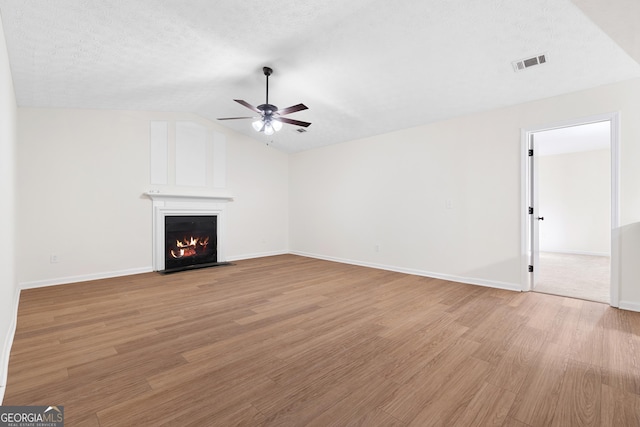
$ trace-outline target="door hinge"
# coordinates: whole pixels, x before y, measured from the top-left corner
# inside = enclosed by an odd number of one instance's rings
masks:
[[[528,213],[531,214],[535,213],[534,212],[534,211],[533,207],[529,207],[528,209]]]
[[[534,155],[534,151],[533,149],[529,149],[528,152],[528,156],[532,156]]]
[[[528,272],[533,272],[534,270],[534,269],[533,265],[529,265],[528,268]]]

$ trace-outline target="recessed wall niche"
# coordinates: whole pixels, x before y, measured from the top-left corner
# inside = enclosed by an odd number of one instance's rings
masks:
[[[155,185],[166,185],[184,187],[196,187],[221,189],[226,188],[226,140],[225,135],[211,130],[197,123],[185,121],[170,122],[166,121],[150,121],[150,184]]]

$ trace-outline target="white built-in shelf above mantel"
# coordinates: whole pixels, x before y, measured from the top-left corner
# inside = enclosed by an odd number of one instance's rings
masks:
[[[193,193],[161,192],[158,190],[149,190],[143,194],[155,201],[171,201],[169,200],[180,201],[192,200],[226,202],[233,201],[233,196],[223,192],[209,193]]]

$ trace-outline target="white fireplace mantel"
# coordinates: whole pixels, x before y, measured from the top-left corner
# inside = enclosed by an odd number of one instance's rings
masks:
[[[226,194],[214,193],[196,193],[192,194],[186,193],[162,193],[155,191],[149,191],[144,194],[155,202],[177,202],[184,201],[189,202],[212,201],[226,202],[233,201],[233,196]]]
[[[201,216],[212,215],[217,216],[217,262],[226,262],[225,251],[225,209],[228,202],[233,201],[233,197],[225,194],[214,194],[162,193],[154,191],[143,193],[152,200],[152,208],[153,212],[152,223],[153,231],[152,238],[153,242],[152,259],[154,271],[161,271],[165,269],[165,236],[164,232],[165,216],[177,216],[196,215]]]

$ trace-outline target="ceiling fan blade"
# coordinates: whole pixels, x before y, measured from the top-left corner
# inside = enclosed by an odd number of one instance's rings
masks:
[[[281,117],[273,117],[272,120],[280,121],[280,122],[294,125],[303,127],[307,127],[311,125],[311,123],[292,119]]]
[[[291,113],[303,110],[308,109],[304,104],[298,104],[293,106],[278,110],[276,113],[280,115],[284,115],[291,114]]]
[[[262,112],[256,107],[255,107],[243,100],[234,99],[234,101],[256,112],[261,114]]]
[[[247,119],[258,118],[256,117],[231,117],[227,118],[217,118],[217,120],[230,120],[243,119]]]

